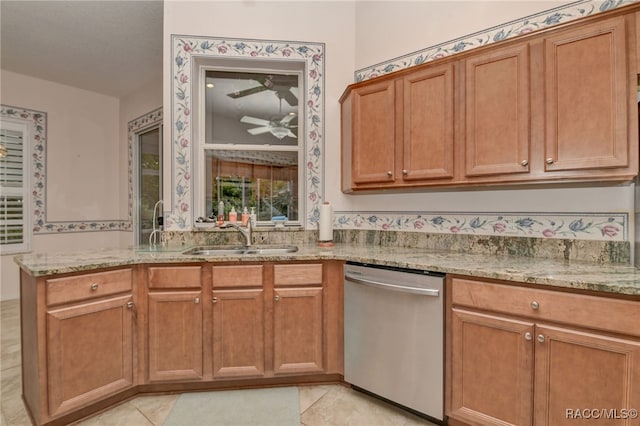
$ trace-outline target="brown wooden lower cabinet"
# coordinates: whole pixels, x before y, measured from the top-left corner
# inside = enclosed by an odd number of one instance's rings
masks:
[[[274,299],[274,374],[313,373],[322,372],[324,368],[323,331],[323,309],[322,288],[276,288]]]
[[[47,352],[48,399],[49,415],[54,416],[73,410],[93,401],[126,389],[133,385],[133,339],[132,310],[127,306],[132,296],[127,295],[98,301],[89,302],[47,311],[46,316],[47,336],[46,340]]]
[[[110,407],[139,393],[153,393],[314,383],[341,382],[343,373],[342,294],[342,261],[317,262],[196,264],[154,264],[37,278],[21,271],[21,323],[23,396],[28,413],[35,424],[67,424]]]
[[[167,291],[148,294],[148,368],[150,381],[177,380],[201,380],[203,376],[203,360],[202,305],[201,301],[202,295],[200,291]]]
[[[446,412],[452,424],[483,425],[554,426],[582,424],[639,425],[640,420],[626,415],[627,411],[640,405],[640,302],[541,290],[460,277],[447,279],[448,304],[447,351],[448,360],[446,376],[449,382],[447,395]],[[601,416],[597,422],[584,416]]]
[[[263,377],[265,373],[264,304],[264,292],[262,288],[253,288],[251,289],[223,290],[213,290],[213,316],[212,320],[213,332],[212,350],[213,354],[213,378]]]

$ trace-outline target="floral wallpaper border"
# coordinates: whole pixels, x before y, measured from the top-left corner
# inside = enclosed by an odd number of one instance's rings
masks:
[[[324,43],[263,40],[250,40],[181,35],[171,35],[171,74],[172,78],[171,97],[171,118],[172,200],[165,205],[165,210],[171,210],[170,214],[165,214],[165,230],[186,230],[192,227],[194,216],[193,208],[194,202],[192,178],[195,143],[193,139],[192,118],[192,82],[197,71],[192,65],[195,57],[264,59],[305,62],[304,77],[305,130],[306,134],[305,145],[304,181],[306,185],[306,217],[300,219],[305,227],[319,220],[319,211],[318,204],[323,196],[324,118]]]
[[[11,118],[26,122],[31,126],[32,133],[31,138],[32,142],[31,153],[32,160],[31,165],[31,206],[33,210],[33,234],[51,234],[67,232],[118,231],[130,231],[132,227],[132,220],[100,221],[62,221],[48,222],[46,216],[46,154],[47,132],[47,113],[33,110],[5,105],[0,105],[0,117]]]
[[[525,237],[617,241],[627,241],[629,232],[629,218],[627,213],[473,213],[447,212],[347,212],[335,211],[333,221],[335,229],[343,229],[405,231],[446,234],[512,236]]]
[[[606,11],[637,2],[639,0],[608,0],[604,1],[592,0],[582,0],[505,23],[497,26],[448,41],[377,64],[355,71],[354,80],[358,82],[441,58],[467,50],[501,41],[506,39],[571,21],[576,19]]]
[[[163,119],[163,108],[160,107],[152,111],[128,122],[128,217],[132,222],[133,218],[133,206],[134,202],[133,198],[134,194],[134,165],[135,161],[134,156],[137,135],[149,128],[159,125],[162,125]]]

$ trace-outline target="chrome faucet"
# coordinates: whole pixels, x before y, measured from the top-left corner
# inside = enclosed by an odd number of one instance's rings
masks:
[[[162,229],[156,229],[157,216],[156,213],[160,213],[159,209],[160,205],[163,205],[163,200],[159,200],[154,204],[152,223],[152,231],[149,237],[149,246],[153,248],[157,247],[158,241],[158,237],[161,233]]]
[[[241,233],[245,240],[245,247],[252,247],[252,225],[250,219],[247,223],[247,227],[245,228],[238,224],[234,223],[226,222],[221,228],[231,227],[234,228]]]

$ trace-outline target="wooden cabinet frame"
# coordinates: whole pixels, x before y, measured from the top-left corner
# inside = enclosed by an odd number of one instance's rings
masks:
[[[620,410],[634,408],[640,398],[640,329],[637,324],[640,317],[640,303],[635,301],[533,288],[512,283],[448,275],[446,297],[446,349],[447,353],[445,399],[446,413],[453,425],[520,425],[549,426],[574,424],[566,410],[590,408]],[[635,424],[636,419],[626,419],[619,424]]]

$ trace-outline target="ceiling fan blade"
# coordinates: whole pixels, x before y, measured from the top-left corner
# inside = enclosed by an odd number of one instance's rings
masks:
[[[250,134],[255,135],[263,134],[268,132],[272,129],[270,127],[264,126],[266,127],[261,127],[249,129],[247,130]]]
[[[287,115],[283,117],[280,121],[280,124],[286,125],[292,121],[297,116],[294,114],[287,114]]]
[[[260,126],[269,126],[271,121],[267,120],[253,117],[249,116],[243,116],[240,120],[241,122]]]
[[[289,90],[279,92],[283,99],[291,106],[297,106],[298,104],[298,100],[296,96]]]
[[[227,96],[228,96],[234,99],[246,96],[268,90],[268,88],[262,85],[240,91],[227,94]]]

